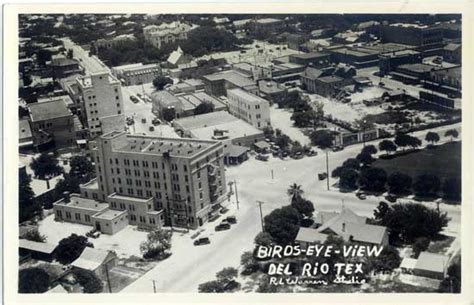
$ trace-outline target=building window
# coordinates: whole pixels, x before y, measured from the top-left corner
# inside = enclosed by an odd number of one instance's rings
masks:
[[[86,222],[90,222],[91,220],[89,215],[85,215],[85,220]]]

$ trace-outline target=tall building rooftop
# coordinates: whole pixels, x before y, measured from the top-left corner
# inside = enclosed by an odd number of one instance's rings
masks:
[[[95,200],[81,197],[79,194],[71,194],[70,197],[70,201],[68,204],[64,199],[64,198],[54,203],[56,205],[63,205],[67,206],[80,208],[85,209],[94,210],[98,212],[108,209],[109,205],[108,203],[102,203]]]
[[[263,103],[268,104],[268,101],[260,97],[245,91],[239,88],[234,88],[236,89],[232,89],[228,90],[228,95],[231,96],[232,94],[238,97],[243,99],[247,102],[253,104],[259,104]]]

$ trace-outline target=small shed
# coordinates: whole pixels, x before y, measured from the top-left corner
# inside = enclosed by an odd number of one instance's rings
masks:
[[[248,153],[247,155],[248,148],[243,146],[234,145],[230,145],[228,152],[227,158],[226,159],[226,163],[229,165],[237,165],[242,163],[247,160],[248,160]]]
[[[264,141],[259,141],[253,144],[253,145],[256,151],[256,152],[261,153],[268,153],[270,149],[271,145],[268,143]]]
[[[19,244],[19,252],[20,258],[29,256],[32,258],[39,260],[50,262],[53,260],[54,252],[57,246],[49,243],[36,242],[24,239],[20,239]]]
[[[412,274],[417,262],[417,259],[409,258],[410,257],[405,257],[402,261],[400,265],[401,271],[404,273]]]
[[[99,250],[90,247],[86,247],[80,256],[73,262],[71,264],[72,267],[75,268],[92,271],[101,279],[105,279],[107,271],[117,265],[117,257],[115,253],[116,252]]]
[[[444,279],[448,265],[449,260],[448,256],[433,253],[425,252],[421,252],[417,260],[413,273],[416,275],[440,280]]]

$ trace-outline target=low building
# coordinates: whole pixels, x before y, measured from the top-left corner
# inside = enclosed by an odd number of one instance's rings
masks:
[[[254,80],[272,80],[279,83],[290,81],[298,80],[301,74],[305,67],[304,65],[295,64],[295,63],[286,62],[282,63],[260,64],[255,66],[253,72],[253,76]]]
[[[106,234],[112,235],[126,227],[129,224],[127,211],[115,210],[108,209],[104,211],[97,213],[92,216],[92,221],[94,224],[96,230]]]
[[[223,143],[224,151],[224,163],[230,164],[229,156],[233,145],[245,147],[249,150],[253,144],[264,139],[264,135],[262,131],[244,121],[237,118],[225,111],[219,111],[180,119],[173,121],[173,126],[178,134],[184,137],[187,137],[210,140],[217,140]],[[231,155],[237,157],[242,155],[241,151],[240,153]]]
[[[284,25],[284,20],[273,18],[261,18],[255,20],[254,23],[257,29],[262,30],[267,30],[273,32],[275,32],[281,30]]]
[[[73,116],[66,103],[61,99],[45,102],[29,104],[28,106],[30,119],[30,124],[33,137],[34,146],[39,147],[49,144],[54,145],[57,147],[64,147],[74,145],[76,133],[74,124]]]
[[[297,236],[295,240],[305,247],[310,244],[317,243],[323,243],[329,235],[335,235],[342,238],[343,240],[357,243],[381,246],[386,246],[389,244],[388,235],[388,231],[386,227],[375,225],[367,224],[367,218],[355,214],[352,210],[345,208],[339,213],[326,213],[318,219],[319,227],[315,229],[313,228],[300,228]]]
[[[286,36],[288,47],[288,48],[293,50],[300,51],[300,45],[304,43],[308,40],[308,37],[306,35],[298,34],[289,34]]]
[[[293,54],[289,55],[289,62],[305,66],[311,65],[316,68],[320,68],[329,66],[330,64],[330,54],[328,53],[318,53],[312,52],[314,53],[309,53]]]
[[[407,273],[411,273],[418,276],[426,277],[435,279],[439,280],[443,280],[446,276],[449,260],[448,256],[433,253],[425,252],[421,252],[417,259],[408,258],[404,258],[401,264],[402,270]]]
[[[253,93],[257,93],[258,89],[256,83],[252,80],[245,76],[245,75],[233,70],[230,70],[207,75],[203,77],[204,85],[206,93],[216,96],[227,96],[227,89],[239,88]]]
[[[80,74],[84,71],[80,68],[78,61],[74,59],[70,59],[63,56],[54,56],[51,61],[51,65],[53,72],[53,76],[55,79],[59,79],[70,76],[76,74]]]
[[[462,56],[462,48],[461,44],[452,43],[448,43],[443,49],[443,60],[444,60],[451,63],[457,64],[461,64]]]
[[[425,88],[446,94],[456,97],[461,97],[462,89],[462,68],[459,66],[456,67],[448,68],[431,71],[428,77],[423,84]]]
[[[248,148],[243,146],[234,145],[230,145],[228,148],[228,153],[225,160],[227,165],[238,165],[248,160]]]
[[[352,65],[357,68],[364,68],[378,65],[379,57],[379,51],[368,49],[361,48],[357,47],[345,47],[329,50],[331,56],[331,60],[336,63],[344,63]]]
[[[269,102],[262,98],[238,88],[234,89],[228,90],[228,98],[229,112],[233,115],[245,121],[258,129],[262,129],[271,126],[270,117],[270,113]]]
[[[19,244],[19,257],[24,259],[30,257],[34,259],[39,260],[50,262],[54,259],[54,252],[56,248],[56,245],[49,243],[37,242],[24,239],[20,239]]]
[[[301,76],[301,83],[304,89],[310,92],[315,93],[322,96],[329,97],[336,97],[341,91],[344,87],[353,83],[352,75],[354,76],[355,71],[347,70],[349,71],[344,71],[340,68],[317,69],[310,67],[308,67]]]
[[[64,197],[53,204],[53,209],[56,221],[62,221],[74,223],[78,223],[95,227],[97,229],[93,220],[93,216],[100,213],[104,212],[109,209],[109,204],[104,202],[99,202],[95,200],[91,199],[83,198],[78,194],[64,194]]]
[[[29,120],[25,119],[21,119],[23,120],[19,120],[19,147],[21,148],[33,146],[33,137],[30,125]]]
[[[169,23],[163,23],[159,25],[150,25],[143,28],[144,37],[146,41],[150,42],[153,46],[159,49],[163,46],[175,43],[181,41],[186,40],[188,36],[188,32],[193,28],[191,26],[185,23],[177,22],[173,22]]]
[[[384,76],[395,70],[398,66],[406,64],[413,64],[422,62],[422,57],[420,52],[412,50],[404,50],[400,51],[397,51],[389,53],[385,53],[379,56],[379,63],[380,75]]]
[[[183,64],[188,64],[191,60],[190,56],[185,55],[182,49],[178,46],[178,48],[170,54],[167,60],[167,63],[170,67],[175,68]]]
[[[437,70],[439,67],[421,63],[417,63],[411,64],[400,65],[394,69],[396,70],[389,73],[395,79],[408,84],[417,84],[428,78],[430,72]]]
[[[147,64],[140,63],[136,64],[117,66],[112,68],[112,72],[123,84],[127,86],[144,84],[153,82],[153,81],[157,76],[161,75],[161,68],[159,64]]]
[[[106,280],[108,276],[107,274],[113,267],[117,265],[117,256],[114,252],[110,251],[106,251],[95,249],[90,247],[86,247],[81,254],[76,260],[71,263],[71,266],[78,269],[87,270],[95,273],[101,280]]]
[[[258,82],[259,96],[273,103],[274,102],[280,97],[287,93],[288,91],[286,87],[276,82],[273,81],[269,81],[261,80]]]

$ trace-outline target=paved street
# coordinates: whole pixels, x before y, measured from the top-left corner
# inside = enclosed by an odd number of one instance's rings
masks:
[[[371,216],[375,208],[382,199],[370,196],[365,200],[360,200],[352,193],[343,194],[336,189],[326,190],[326,181],[318,181],[317,173],[325,171],[325,155],[320,150],[318,156],[305,158],[298,160],[289,159],[285,161],[271,157],[268,162],[257,161],[253,158],[239,166],[227,168],[226,176],[228,181],[237,179],[240,209],[235,211],[235,202],[232,206],[232,210],[226,215],[235,214],[239,222],[229,230],[215,233],[212,229],[220,220],[205,225],[205,230],[202,234],[210,237],[212,244],[198,247],[193,246],[190,234],[181,236],[175,234],[173,241],[173,255],[123,290],[125,292],[153,292],[153,279],[159,292],[195,292],[200,283],[214,279],[215,273],[225,267],[233,266],[238,267],[242,253],[253,249],[253,239],[261,229],[259,210],[256,200],[264,201],[262,208],[264,216],[279,207],[289,204],[289,199],[285,192],[291,183],[301,184],[307,198],[314,203],[316,211],[340,210],[343,205],[360,215]],[[460,234],[460,206],[454,206],[441,204],[440,209],[447,212],[452,219],[445,233],[451,235]],[[361,150],[362,144],[348,147],[342,151],[334,153],[330,151],[330,171],[348,158],[353,157]],[[443,135],[445,130],[456,128],[460,131],[460,124],[432,129]],[[427,131],[413,133],[423,139]],[[425,203],[429,206],[435,207],[435,203]],[[375,141],[371,144],[377,145],[379,141]],[[336,182],[331,178],[331,183]],[[274,176],[272,180],[272,169]]]

